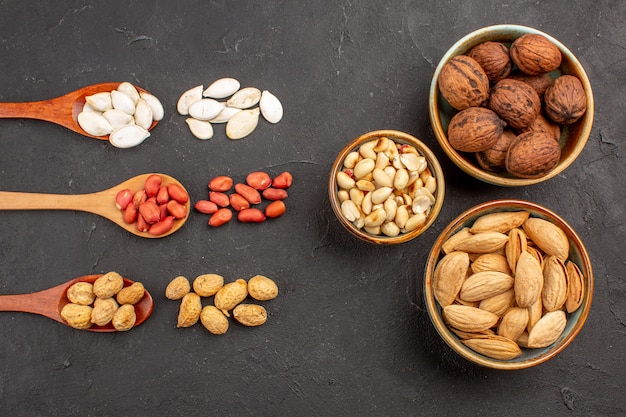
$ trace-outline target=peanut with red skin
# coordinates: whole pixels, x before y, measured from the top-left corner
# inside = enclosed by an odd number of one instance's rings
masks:
[[[166,233],[172,229],[175,220],[173,216],[166,216],[165,218],[154,224],[149,227],[148,233],[154,236],[158,236]]]
[[[263,189],[262,195],[265,199],[274,201],[277,200],[283,200],[287,198],[288,194],[286,190],[284,189],[272,188],[268,188],[264,190]]]
[[[189,199],[189,196],[182,186],[175,183],[170,183],[167,187],[168,192],[171,199],[175,200],[180,203],[183,204],[187,203]]]
[[[128,204],[125,210],[124,211],[123,218],[126,224],[133,224],[137,219],[138,214],[137,207],[133,204]]]
[[[174,200],[170,200],[167,204],[167,210],[171,216],[172,216],[176,219],[184,219],[187,215],[187,208],[183,205]]]
[[[144,233],[148,231],[150,226],[139,212],[137,215],[137,219],[135,223],[135,224],[137,231],[142,232]]]
[[[167,203],[170,199],[170,197],[166,186],[161,186],[158,191],[156,197],[156,199],[158,204],[163,204]]]
[[[282,172],[282,173],[275,177],[271,185],[275,188],[285,189],[290,187],[292,185],[293,179],[292,175],[288,172]]]
[[[244,209],[250,208],[250,203],[243,197],[239,194],[238,193],[234,193],[229,195],[230,204],[233,208],[234,210],[239,211],[243,210]]]
[[[170,214],[168,210],[168,205],[166,202],[165,204],[161,204],[159,205],[160,215],[160,220],[164,220],[163,219]]]
[[[255,208],[247,208],[249,209],[244,209],[239,212],[237,217],[239,222],[248,223],[258,223],[263,222],[266,218],[265,214],[259,209]]]
[[[208,222],[208,225],[214,227],[218,227],[228,222],[232,219],[232,211],[226,208],[221,208],[216,211],[211,217]]]
[[[265,211],[265,216],[269,218],[276,218],[281,216],[285,213],[286,209],[286,206],[282,200],[276,200],[266,206]]]
[[[145,190],[139,190],[134,193],[133,198],[133,204],[138,208],[140,204],[146,201],[147,200],[147,196],[145,192]]]
[[[261,195],[257,190],[246,184],[240,183],[235,185],[235,191],[240,195],[246,199],[250,204],[259,204],[261,201]]]
[[[156,202],[150,200],[140,204],[138,209],[141,216],[148,224],[152,224],[158,222],[160,219],[160,210]]]
[[[211,180],[208,184],[208,188],[213,191],[222,192],[228,191],[232,187],[233,181],[230,177],[226,176],[217,176]]]
[[[162,182],[161,176],[156,174],[152,174],[147,177],[144,185],[144,189],[148,197],[152,197],[156,196],[158,192]]]
[[[247,185],[257,190],[261,191],[266,189],[271,186],[272,182],[271,177],[267,173],[260,171],[255,171],[257,172],[252,172],[247,175],[246,180]]]
[[[200,200],[195,203],[194,208],[198,211],[205,214],[212,214],[218,211],[218,206],[214,203],[210,201],[206,200]]]
[[[227,194],[221,192],[211,191],[209,193],[209,201],[210,201],[221,207],[226,207],[230,204],[228,195]]]
[[[133,201],[133,194],[129,189],[126,189],[119,191],[116,196],[116,207],[121,210],[125,210],[129,204]]]

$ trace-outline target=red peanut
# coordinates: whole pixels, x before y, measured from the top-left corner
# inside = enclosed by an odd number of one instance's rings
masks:
[[[200,200],[195,203],[194,208],[198,211],[205,214],[212,214],[218,211],[218,206],[213,202],[206,200]]]
[[[213,191],[209,191],[209,201],[210,201],[221,207],[226,207],[230,204],[229,201],[229,197],[225,193]]]
[[[147,200],[147,196],[145,192],[145,190],[139,190],[134,193],[133,198],[133,204],[138,208],[140,204],[146,201]]]
[[[230,177],[226,176],[217,176],[211,180],[208,184],[208,188],[213,191],[222,192],[228,191],[232,187],[233,181]]]
[[[160,215],[160,220],[162,220],[170,214],[168,210],[168,204],[166,203],[159,205]]]
[[[248,223],[252,222],[257,223],[263,222],[266,218],[266,217],[262,211],[256,208],[249,208],[240,211],[237,217],[240,222]]]
[[[246,179],[246,183],[251,187],[257,190],[261,191],[266,189],[271,186],[272,182],[271,177],[267,173],[260,171],[252,172],[247,175]]]
[[[168,232],[172,229],[174,222],[174,216],[166,216],[165,218],[154,224],[149,227],[148,234],[155,236],[159,236],[164,234]]]
[[[218,210],[213,214],[212,214],[208,222],[208,225],[214,227],[218,227],[228,222],[232,219],[232,211],[226,208],[222,208]]]
[[[133,193],[128,189],[123,189],[117,193],[115,203],[116,201],[116,207],[121,210],[125,210],[128,205],[132,202],[133,198]]]
[[[170,199],[170,197],[166,186],[161,186],[158,191],[156,197],[156,199],[158,204],[163,204],[167,203]]]
[[[282,173],[275,177],[272,183],[273,187],[276,188],[284,189],[288,188],[292,185],[293,179],[292,175],[288,172],[282,172]]]
[[[140,213],[138,213],[137,220],[135,224],[136,228],[139,232],[144,232],[144,233],[148,231],[150,226],[149,225]]]
[[[152,174],[147,177],[144,185],[144,189],[148,197],[152,197],[156,196],[162,183],[162,179],[160,175],[156,174]]]
[[[124,209],[123,218],[126,224],[132,224],[137,221],[138,211],[137,212],[137,207],[133,204],[128,204],[125,210]]]
[[[270,200],[282,200],[287,199],[288,195],[287,191],[283,189],[272,188],[268,188],[265,190],[263,190],[262,195],[265,199]]]
[[[167,204],[167,210],[171,216],[172,215],[175,219],[182,219],[186,217],[187,215],[187,209],[185,205],[181,204],[174,200],[170,200]]]
[[[244,209],[250,208],[250,203],[244,197],[239,194],[235,193],[229,195],[230,204],[233,208],[234,210],[239,211],[243,210]]]
[[[246,199],[250,204],[259,204],[261,201],[261,195],[257,190],[246,184],[240,183],[235,185],[235,191],[240,195]]]
[[[182,204],[186,204],[189,199],[188,195],[184,188],[176,183],[172,183],[167,186],[167,190],[171,199],[175,200]]]
[[[147,201],[140,204],[138,209],[140,216],[149,224],[157,223],[160,219],[160,210],[156,202],[152,201]]]
[[[284,214],[286,210],[286,206],[282,200],[277,200],[267,205],[265,209],[265,216],[269,218],[274,218],[279,217]]]

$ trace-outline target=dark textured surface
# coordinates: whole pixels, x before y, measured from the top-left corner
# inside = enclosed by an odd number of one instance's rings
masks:
[[[0,414],[13,416],[128,415],[296,415],[300,416],[381,415],[482,415],[617,416],[626,414],[626,328],[624,142],[626,79],[626,5],[621,1],[424,1],[360,2],[194,1],[182,2],[0,1],[0,101],[28,101],[54,97],[95,82],[128,80],[149,90],[163,101],[167,114],[148,142],[124,151],[45,122],[26,120],[0,120],[0,190],[79,194],[101,190],[139,173],[161,171],[180,179],[195,200],[205,197],[208,179],[223,173],[241,181],[250,170],[291,171],[295,178],[283,218],[260,225],[233,224],[209,230],[205,216],[193,212],[184,229],[162,240],[139,239],[96,215],[74,212],[0,212],[0,293],[24,293],[50,287],[76,276],[115,270],[144,283],[157,300],[153,316],[141,326],[124,334],[94,334],[71,329],[43,317],[18,313],[0,314]],[[432,243],[446,224],[464,210],[486,200],[510,197],[538,202],[558,213],[576,229],[590,251],[595,273],[595,299],[585,327],[574,342],[554,360],[526,371],[504,372],[475,367],[455,354],[438,338],[424,310],[421,287],[424,263]],[[480,27],[500,23],[524,24],[548,32],[577,54],[593,85],[597,112],[592,134],[581,156],[567,171],[546,183],[519,189],[498,188],[473,180],[456,168],[439,148],[430,128],[426,103],[430,79],[440,57],[459,38]],[[398,247],[377,247],[354,240],[333,217],[326,196],[327,175],[334,157],[346,142],[364,132],[384,128],[402,130],[422,138],[438,155],[447,176],[446,200],[438,221],[421,238]],[[276,279],[282,293],[266,305],[270,316],[266,325],[253,329],[232,325],[226,336],[213,336],[200,326],[176,329],[177,303],[163,298],[165,286],[176,275],[194,276],[210,272],[222,274],[228,281],[261,273]],[[193,139],[174,104],[185,89],[225,76],[272,91],[282,100],[286,115],[277,126],[262,122],[252,136],[237,142],[229,141],[220,127],[209,142]]]

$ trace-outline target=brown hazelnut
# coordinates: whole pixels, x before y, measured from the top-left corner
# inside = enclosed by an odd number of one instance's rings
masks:
[[[494,145],[502,134],[505,123],[498,117],[496,113],[486,108],[480,107],[472,107],[461,111],[454,115],[451,120],[448,127],[448,140],[451,146],[455,149],[462,152],[477,152],[485,150]]]
[[[520,81],[507,78],[496,83],[492,90],[489,101],[488,107],[496,113],[511,127],[518,129],[524,128],[531,124],[540,112],[541,105],[541,101],[538,94],[530,85]]]
[[[551,87],[547,89],[544,97],[546,113],[550,119],[557,123],[566,124],[570,124],[575,122],[586,112],[586,95],[582,83],[577,77],[570,75],[563,75],[555,79]]]
[[[524,34],[513,42],[510,48],[510,55],[513,62],[520,70],[527,74],[536,75],[549,72],[555,70],[560,66],[562,58],[561,52],[556,45],[543,35],[537,34]]]
[[[486,41],[472,48],[467,55],[475,60],[483,69],[487,75],[490,81],[495,82],[507,77],[510,74],[512,66],[508,48],[503,43],[491,41]]]
[[[505,170],[505,163],[506,155],[511,144],[517,136],[515,133],[508,129],[503,131],[503,133],[493,146],[488,149],[481,152],[477,152],[475,156],[478,163],[484,170],[495,172]]]
[[[487,101],[489,94],[489,80],[486,74],[479,64],[473,58],[463,55],[459,55],[454,57],[442,67],[438,80],[438,86],[442,95],[452,107],[458,110],[462,110],[470,107],[481,106]]]
[[[554,168],[558,163],[560,159],[561,153],[559,145],[553,138],[543,133],[537,132],[527,132],[519,135],[517,137],[510,146],[505,161],[506,170],[511,174],[521,178],[539,178],[544,176]]]

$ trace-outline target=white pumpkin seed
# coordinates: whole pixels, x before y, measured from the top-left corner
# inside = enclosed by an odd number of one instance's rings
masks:
[[[197,101],[201,100],[202,98],[203,85],[199,85],[184,92],[180,97],[177,103],[177,111],[182,115],[187,115],[189,114],[188,110],[190,105]]]
[[[110,92],[113,108],[121,110],[131,115],[133,115],[135,111],[135,104],[130,96],[127,94],[117,90],[114,90]]]
[[[246,109],[251,107],[259,103],[262,94],[260,90],[254,87],[246,87],[236,92],[225,104],[229,107],[233,107],[241,109]]]
[[[240,82],[233,78],[222,78],[215,81],[211,84],[204,91],[202,96],[215,99],[220,99],[228,97],[232,95],[238,91],[240,87]]]
[[[233,140],[240,139],[252,133],[258,124],[260,112],[259,108],[255,107],[254,109],[247,110],[243,110],[235,115],[227,122],[226,129],[226,133],[229,138]]]
[[[140,126],[147,130],[149,129],[153,121],[153,117],[151,108],[148,104],[144,99],[139,99],[136,106],[134,116],[135,124]]]
[[[78,123],[82,129],[86,131],[89,134],[95,136],[105,136],[110,134],[113,130],[111,124],[103,116],[98,113],[94,112],[83,112],[78,115]]]
[[[83,104],[82,112],[92,112],[101,113],[100,111],[96,110],[87,102],[85,102],[84,106]]]
[[[194,118],[200,120],[205,120],[207,121],[215,117],[223,110],[224,106],[223,104],[213,99],[202,99],[195,102],[190,105],[188,110],[190,115]]]
[[[110,92],[101,92],[90,96],[86,96],[85,99],[86,101],[94,110],[102,112],[109,110],[113,108],[112,103],[111,96]]]
[[[281,103],[277,97],[268,91],[264,90],[261,95],[259,105],[261,113],[266,120],[271,123],[278,123],[282,119],[283,113],[283,108]]]
[[[212,125],[210,122],[196,119],[192,117],[185,119],[192,134],[197,138],[202,140],[206,140],[212,138],[214,133]]]
[[[150,132],[143,128],[137,125],[128,125],[115,130],[109,135],[109,142],[114,146],[120,148],[128,148],[136,146],[142,143],[147,138],[150,136]]]
[[[132,99],[135,104],[136,104],[140,97],[138,90],[130,83],[128,82],[123,82],[118,86],[117,90],[126,94]]]
[[[209,121],[212,123],[225,123],[229,121],[233,116],[241,111],[241,109],[236,108],[232,107],[224,106],[223,110],[215,117]],[[225,106],[225,103],[221,103],[224,104]]]
[[[109,122],[113,130],[117,129],[124,126],[134,123],[134,117],[118,109],[112,109],[107,111],[102,114],[105,119]]]
[[[149,93],[145,92],[140,92],[140,98],[144,99],[151,109],[152,113],[153,120],[158,121],[162,120],[164,116],[164,109],[162,104],[159,99],[155,96]]]

